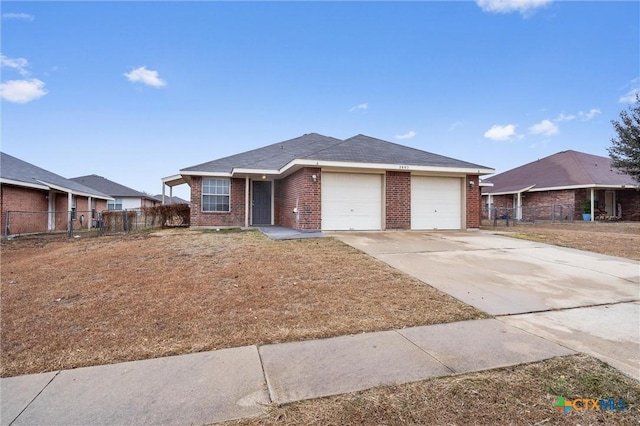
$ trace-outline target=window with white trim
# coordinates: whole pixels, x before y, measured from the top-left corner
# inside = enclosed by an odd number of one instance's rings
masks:
[[[230,180],[222,178],[203,178],[202,183],[202,211],[209,212],[230,212]]]
[[[107,209],[110,210],[122,210],[123,205],[122,204],[122,198],[116,198],[113,200],[108,200],[107,205]]]

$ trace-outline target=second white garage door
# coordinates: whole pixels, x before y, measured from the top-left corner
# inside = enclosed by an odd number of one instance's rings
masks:
[[[416,230],[425,229],[461,229],[462,223],[462,191],[460,178],[429,177],[421,176],[412,176],[411,187],[411,228]]]
[[[323,172],[321,184],[321,226],[323,230],[380,230],[382,226],[382,176],[373,174],[337,173],[331,173]]]

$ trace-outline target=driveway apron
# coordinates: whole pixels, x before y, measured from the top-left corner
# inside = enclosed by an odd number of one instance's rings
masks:
[[[481,232],[431,232],[402,231],[398,232],[354,232],[332,233],[334,237],[464,302],[492,315],[504,316],[501,320],[532,333],[574,349],[591,354],[617,367],[633,377],[640,378],[640,329],[637,303],[640,299],[640,262]],[[613,306],[618,304],[623,306],[597,309],[596,306]],[[616,332],[602,332],[614,328]]]

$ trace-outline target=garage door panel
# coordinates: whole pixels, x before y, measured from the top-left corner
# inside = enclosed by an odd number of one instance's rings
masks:
[[[462,221],[462,197],[461,178],[456,178],[413,176],[411,187],[411,229],[460,229]]]
[[[382,206],[382,175],[338,173],[322,173],[322,229],[327,230],[381,230]]]

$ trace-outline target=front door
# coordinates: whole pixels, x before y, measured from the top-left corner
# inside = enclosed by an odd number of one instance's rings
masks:
[[[271,182],[267,181],[253,181],[253,188],[252,211],[252,225],[271,225]]]

